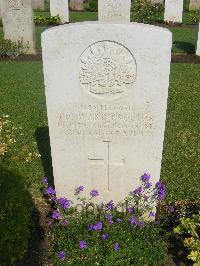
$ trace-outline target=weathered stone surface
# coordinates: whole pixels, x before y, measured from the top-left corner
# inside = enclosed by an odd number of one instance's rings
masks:
[[[164,21],[167,22],[178,23],[182,23],[183,4],[183,0],[165,0],[165,6]]]
[[[29,54],[31,54],[35,53],[35,26],[33,20],[32,0],[4,0],[1,2],[2,14],[2,20],[3,24],[4,36],[5,39],[9,39],[15,42],[24,40],[23,41],[25,49],[24,51]]]
[[[83,6],[84,1],[82,0],[70,0],[70,8],[73,10],[79,11],[83,11],[84,9],[84,4]]]
[[[44,9],[44,0],[32,0],[32,5],[33,9],[45,10]]]
[[[154,183],[159,180],[161,164],[164,134],[167,103],[171,53],[172,34],[168,30],[153,26],[134,23],[127,24],[113,23],[87,22],[89,23],[78,23],[61,26],[45,31],[42,35],[43,62],[46,93],[46,98],[55,184],[58,196],[74,197],[74,190],[80,185],[86,186],[86,193],[93,189],[98,189],[100,193],[99,200],[106,202],[112,199],[117,202],[123,199],[128,193],[138,186],[139,182],[138,177],[146,171],[152,174]]]
[[[190,0],[189,9],[190,10],[199,10],[200,8],[200,0]]]
[[[131,4],[131,0],[101,0],[99,1],[98,2],[98,15],[99,21],[112,22],[130,22],[130,14]]]
[[[51,16],[54,16],[59,15],[61,19],[61,21],[63,24],[67,22],[69,22],[69,13],[68,0],[50,0],[50,10]]]
[[[198,37],[197,41],[196,54],[196,55],[200,56],[200,22],[199,24]]]

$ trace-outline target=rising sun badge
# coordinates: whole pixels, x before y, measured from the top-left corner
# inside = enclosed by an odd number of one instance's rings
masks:
[[[81,56],[79,60],[79,79],[81,84],[85,89],[91,93],[99,95],[104,95],[111,96],[109,95],[119,94],[124,92],[131,88],[135,80],[136,76],[136,63],[134,57],[128,49],[122,45],[118,43],[110,41],[102,41],[93,44],[86,49]]]

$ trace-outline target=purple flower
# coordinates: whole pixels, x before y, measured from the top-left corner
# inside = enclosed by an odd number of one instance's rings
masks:
[[[47,177],[43,176],[42,179],[42,184],[44,185],[48,185],[48,182]]]
[[[102,230],[103,226],[103,223],[101,222],[97,222],[93,227],[95,231]]]
[[[141,221],[137,224],[141,227],[144,227],[145,223],[144,221]]]
[[[102,236],[102,240],[106,240],[107,239],[109,235],[107,234],[103,234]]]
[[[112,219],[113,219],[113,218],[112,214],[106,214],[105,217],[107,220],[109,224],[113,224],[114,223]]]
[[[113,218],[112,214],[106,214],[105,217],[107,220],[112,220]]]
[[[157,190],[157,196],[159,200],[161,200],[165,197],[166,191],[165,193],[165,188],[164,184],[160,181],[158,181],[155,186],[156,186]]]
[[[142,192],[142,187],[138,187],[138,188],[134,190],[134,194],[138,196],[140,196]]]
[[[83,240],[82,239],[79,243],[80,250],[81,249],[86,249],[88,246],[87,242]]]
[[[69,224],[68,220],[64,219],[65,220],[61,221],[61,224],[65,226]]]
[[[155,186],[158,188],[161,188],[163,185],[164,184],[160,181],[158,181]]]
[[[80,187],[76,188],[75,193],[75,195],[77,195],[84,190],[84,186],[78,186]]]
[[[91,223],[89,226],[88,224],[88,229],[89,231],[93,231],[93,225]]]
[[[97,223],[93,225],[89,225],[88,228],[89,231],[97,231],[102,230],[103,226],[103,223],[101,222],[97,222]]]
[[[136,225],[137,222],[134,216],[132,216],[129,220],[131,224],[132,225]]]
[[[133,207],[128,207],[127,210],[128,214],[129,212],[130,214],[134,212],[134,211]]]
[[[150,174],[145,173],[141,176],[141,180],[144,182],[148,182],[150,179]]]
[[[54,219],[58,219],[62,216],[61,215],[58,211],[54,210],[51,215],[51,218]]]
[[[155,217],[155,212],[154,211],[150,211],[149,216],[150,217]]]
[[[102,203],[97,206],[98,210],[103,210],[104,208],[104,204]]]
[[[56,192],[50,185],[47,189],[46,187],[45,194],[50,195],[54,195]]]
[[[99,196],[99,192],[96,190],[92,190],[90,193],[90,194],[92,197],[96,197]]]
[[[119,249],[119,243],[115,243],[114,245],[114,249],[117,253]]]
[[[148,189],[151,187],[152,187],[152,183],[148,181],[145,183],[145,188]]]
[[[113,218],[112,214],[106,214],[105,216],[106,220],[107,218],[108,220]]]
[[[168,209],[168,213],[171,213],[175,211],[174,207],[173,206],[169,206]]]
[[[64,209],[68,209],[70,206],[70,201],[66,198],[65,197],[63,198],[58,199],[58,202],[60,206]]]
[[[111,201],[106,204],[106,205],[109,210],[113,210],[114,208],[114,203],[112,199]]]
[[[122,219],[118,218],[117,221],[119,223],[123,222],[122,221]]]
[[[60,251],[58,254],[58,258],[63,261],[65,260],[66,256],[66,255],[65,251]]]
[[[48,221],[48,224],[49,226],[52,225],[52,221]]]

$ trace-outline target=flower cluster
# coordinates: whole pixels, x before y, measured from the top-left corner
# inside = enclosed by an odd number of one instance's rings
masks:
[[[100,205],[96,205],[96,209],[92,212],[86,207],[90,206],[90,201],[88,201],[84,198],[81,198],[81,193],[86,189],[83,185],[75,189],[74,195],[76,195],[78,200],[83,204],[83,208],[82,212],[75,211],[73,202],[66,197],[56,198],[56,192],[54,188],[48,184],[48,181],[46,177],[42,177],[42,183],[44,187],[44,194],[50,199],[53,204],[54,208],[50,216],[53,222],[50,225],[58,224],[58,226],[66,227],[67,231],[71,227],[75,219],[75,224],[82,223],[81,228],[86,229],[86,230],[79,239],[75,236],[76,244],[80,251],[83,250],[87,250],[91,245],[90,241],[93,237],[97,237],[104,243],[109,243],[106,245],[112,245],[113,252],[119,252],[122,247],[122,243],[115,237],[113,238],[112,228],[127,227],[130,232],[134,232],[135,228],[145,228],[146,222],[143,216],[149,214],[145,217],[154,218],[155,216],[155,205],[157,201],[164,198],[165,194],[165,187],[160,181],[156,183],[154,188],[149,174],[145,173],[140,178],[142,184],[138,188],[134,189],[130,196],[126,198],[126,206],[125,211],[118,211],[119,205],[116,205],[112,199],[106,204],[101,203]],[[58,259],[62,261],[67,259],[70,254],[70,250],[60,250],[57,254]],[[94,189],[89,192],[90,199],[97,198],[100,194],[98,190]],[[81,219],[77,218],[81,216]],[[86,223],[87,219],[89,223]]]
[[[156,184],[157,194],[158,199],[160,200],[164,199],[166,192],[165,193],[165,188],[164,184],[160,181],[159,180]]]
[[[97,221],[97,223],[93,225],[89,225],[88,228],[88,230],[93,231],[98,231],[102,230],[103,226],[103,223],[99,221],[98,223]]]

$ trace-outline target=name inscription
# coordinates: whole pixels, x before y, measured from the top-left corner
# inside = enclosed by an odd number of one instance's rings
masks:
[[[58,126],[62,128],[67,136],[83,136],[81,137],[90,136],[110,139],[113,137],[128,137],[140,135],[146,135],[150,133],[153,128],[153,117],[144,109],[141,113],[136,112],[135,107],[131,105],[115,104],[70,104],[62,113],[58,115]]]

